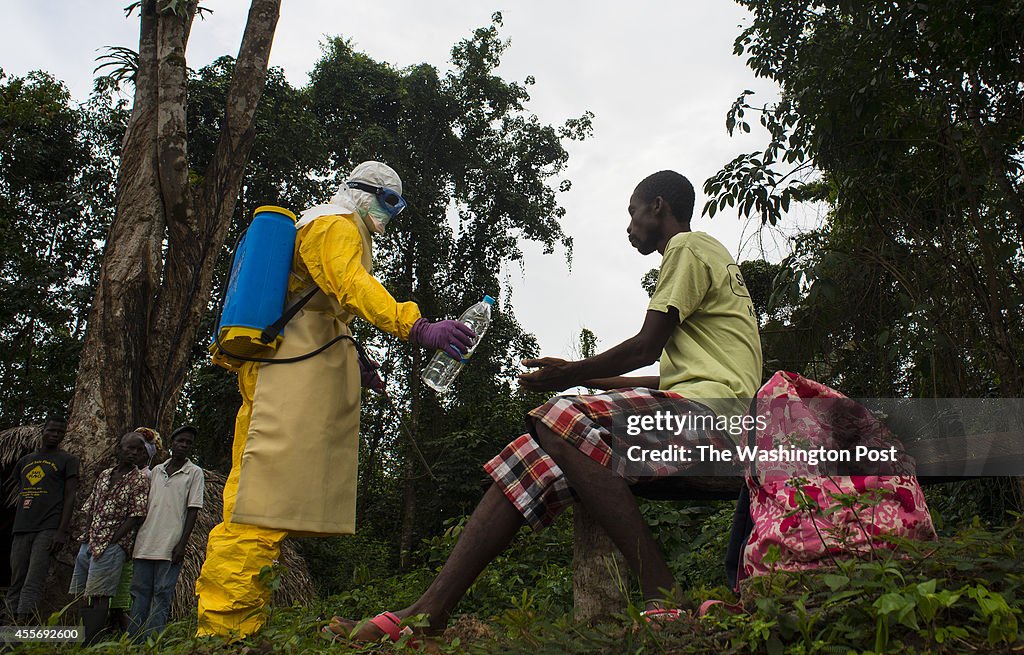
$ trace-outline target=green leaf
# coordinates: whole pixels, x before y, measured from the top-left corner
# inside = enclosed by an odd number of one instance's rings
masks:
[[[889,592],[879,597],[873,604],[880,615],[902,612],[908,605],[913,607],[913,601],[908,599],[900,593],[894,592]]]
[[[830,589],[835,592],[847,586],[850,582],[850,578],[844,575],[832,574],[825,574],[822,579]]]

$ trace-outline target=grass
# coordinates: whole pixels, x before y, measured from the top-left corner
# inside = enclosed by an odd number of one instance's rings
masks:
[[[510,555],[497,559],[469,593],[446,634],[430,641],[429,651],[444,653],[574,654],[645,653],[727,655],[753,653],[780,655],[895,653],[1024,653],[1019,624],[1024,607],[1024,524],[1019,520],[1008,528],[992,529],[976,520],[934,543],[904,543],[897,557],[886,554],[871,561],[840,561],[836,567],[801,573],[776,572],[747,582],[742,590],[746,614],[733,616],[720,611],[701,619],[693,617],[662,626],[649,626],[641,620],[635,603],[608,622],[593,627],[574,623],[570,617],[571,584],[567,551],[568,527],[562,523],[540,534],[523,533]],[[460,528],[457,522],[443,535],[424,544],[422,566],[402,575],[374,579],[309,605],[273,608],[268,625],[257,635],[232,643],[194,637],[194,620],[173,623],[157,640],[135,645],[125,638],[85,648],[34,643],[13,649],[20,653],[165,653],[173,655],[412,652],[407,644],[333,644],[320,637],[319,628],[335,613],[361,618],[381,609],[400,607],[426,586]],[[690,587],[690,600],[696,604],[708,598],[734,599],[723,586],[697,582]],[[707,558],[701,548],[678,555],[674,566],[694,579],[692,558]]]

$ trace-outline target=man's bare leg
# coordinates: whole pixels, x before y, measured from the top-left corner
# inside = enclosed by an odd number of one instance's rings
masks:
[[[637,503],[625,480],[598,463],[543,425],[535,424],[538,443],[562,470],[579,500],[601,526],[622,553],[631,572],[639,578],[641,588],[649,608],[658,606],[658,600],[674,600],[678,593],[674,577],[639,510]]]
[[[394,613],[402,619],[412,615],[428,614],[430,631],[439,631],[445,628],[452,612],[464,594],[488,564],[504,550],[513,539],[524,521],[521,514],[504,495],[497,485],[492,483],[465,526],[448,558],[439,574],[420,598],[412,605]],[[337,617],[332,620],[332,628],[336,634],[347,636],[358,623]],[[375,626],[367,624],[354,638],[361,640],[377,640],[384,634]]]
[[[623,554],[632,573],[639,577],[642,590],[649,606],[657,606],[657,600],[676,593],[675,580],[639,511],[636,501],[625,481],[543,426],[539,424],[536,428],[538,443],[561,468],[580,501],[599,522]],[[431,632],[443,630],[455,606],[485,567],[511,543],[523,521],[523,517],[493,483],[472,514],[442,570],[427,590],[414,604],[394,613],[402,619],[412,615],[427,614]],[[348,636],[359,622],[334,617],[331,626],[336,634]],[[360,640],[377,640],[384,634],[375,626],[367,624],[354,638]]]

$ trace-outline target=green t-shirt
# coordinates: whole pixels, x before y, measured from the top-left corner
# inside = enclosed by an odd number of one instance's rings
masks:
[[[680,323],[669,338],[660,358],[660,389],[672,391],[703,403],[721,415],[741,414],[747,409],[727,400],[752,398],[759,387],[762,371],[762,355],[756,315],[739,267],[723,245],[708,234],[700,232],[684,232],[676,235],[668,242],[664,253],[657,285],[648,309],[663,312],[674,306],[679,311]]]

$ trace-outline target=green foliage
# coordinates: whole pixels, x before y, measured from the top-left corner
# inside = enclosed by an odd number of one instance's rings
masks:
[[[834,567],[802,572],[777,571],[742,583],[744,613],[735,616],[714,608],[705,619],[688,616],[679,621],[653,627],[642,622],[636,605],[628,606],[617,620],[592,627],[575,623],[570,618],[569,553],[571,549],[571,516],[566,515],[542,533],[523,532],[510,549],[495,561],[459,607],[451,631],[432,640],[440,652],[539,655],[569,653],[664,653],[697,655],[707,653],[778,653],[794,655],[845,653],[1017,653],[1024,639],[1019,627],[1024,606],[1024,522],[1002,529],[984,529],[978,521],[937,542],[899,542],[900,554],[875,560],[839,559]],[[274,608],[266,627],[258,634],[232,644],[194,637],[194,617],[171,624],[161,636],[144,644],[130,644],[125,637],[95,647],[89,652],[192,654],[240,652],[271,654],[324,653],[384,653],[404,650],[381,644],[329,644],[318,631],[334,615],[357,619],[410,604],[426,587],[457,538],[465,520],[450,521],[444,533],[423,543],[420,563],[406,574],[385,573],[323,601],[300,606]],[[682,523],[692,521],[693,511],[675,515],[664,506],[649,504],[644,516],[660,520],[655,532],[664,532],[677,515]],[[45,644],[19,646],[17,652],[34,654],[80,652],[77,647]],[[733,601],[731,593],[719,586],[690,591],[695,604],[709,597]],[[727,531],[721,511],[710,514],[716,532]],[[69,617],[56,615],[50,624],[67,624]],[[270,570],[265,577],[271,585],[280,572]],[[670,545],[676,538],[663,534],[663,543]]]
[[[597,353],[596,348],[598,340],[594,332],[585,327],[581,329],[579,340],[579,349],[581,358],[587,358],[592,357]]]
[[[778,312],[765,343],[766,360],[813,376],[854,396],[1019,396],[1023,387],[1021,291],[1024,197],[1021,190],[1024,91],[1021,87],[1024,11],[1015,0],[978,4],[966,0],[830,3],[807,0],[739,0],[752,14],[752,22],[736,40],[735,50],[757,75],[776,81],[783,90],[779,103],[757,107],[746,90],[727,114],[727,130],[750,131],[750,118],[756,115],[771,140],[764,150],[740,155],[705,183],[707,215],[732,207],[774,225],[795,201],[821,201],[830,210],[825,227],[797,238],[792,256],[782,263],[770,311]]]
[[[759,324],[763,325],[770,320],[780,318],[772,301],[777,279],[783,269],[781,265],[762,260],[741,261],[739,265],[744,282],[750,294],[751,300],[757,313]]]
[[[796,573],[782,572],[749,580],[743,587],[745,613],[733,616],[714,609],[705,620],[684,620],[657,631],[610,625],[586,629],[555,619],[538,617],[514,636],[480,648],[479,652],[544,653],[658,652],[679,653],[729,652],[734,653],[864,653],[909,652],[913,653],[1010,652],[1022,643],[1018,625],[1022,609],[1020,593],[1024,570],[1017,555],[1023,534],[1020,526],[993,532],[969,528],[941,543],[900,544],[907,556],[878,561],[840,560],[835,568]],[[719,591],[718,598],[728,597],[727,592]]]
[[[471,587],[456,610],[484,617],[501,616],[514,603],[526,598],[533,609],[544,615],[560,615],[570,611],[572,600],[571,562],[572,546],[572,523],[571,512],[558,519],[554,525],[540,533],[523,529],[506,552],[494,560]],[[446,521],[446,529],[440,535],[424,540],[417,550],[418,565],[407,572],[398,574],[393,570],[383,570],[379,576],[366,583],[354,585],[330,598],[335,613],[346,616],[371,616],[385,608],[405,607],[418,598],[445,562],[464,526],[466,517]]]
[[[735,503],[714,503],[710,505],[693,502],[668,502],[640,501],[640,508],[645,520],[650,527],[679,585],[685,589],[705,589],[719,586],[725,583],[724,556],[729,537]]]
[[[138,69],[138,53],[130,48],[115,46],[104,47],[105,53],[96,60],[100,63],[93,69],[94,74],[107,69],[105,74],[97,79],[97,83],[103,88],[117,89],[123,84],[127,82],[134,84]]]
[[[366,530],[359,530],[355,535],[295,539],[294,543],[302,556],[321,596],[328,596],[390,576],[394,573],[391,545],[368,534]]]
[[[756,631],[736,618],[722,618],[718,626],[743,630],[734,640],[755,649],[776,641],[787,646],[786,652],[827,652],[825,648],[868,649],[874,652],[961,652],[969,642],[986,649],[1019,643],[1017,624],[1021,609],[1019,598],[1023,570],[1013,553],[1018,544],[1002,543],[1010,535],[1020,538],[1019,527],[993,534],[971,528],[940,544],[900,544],[908,557],[874,561],[840,560],[834,570],[780,574],[753,579],[744,590],[744,595],[753,601],[760,622]]]
[[[1011,519],[1016,508],[1020,506],[1020,489],[1017,478],[982,478],[953,483],[922,487],[937,529],[941,534],[952,533],[977,519],[991,525],[999,525]]]
[[[653,297],[657,284],[660,269],[656,268],[652,268],[646,273],[642,277],[640,282],[641,286],[648,295],[649,297]]]
[[[111,214],[114,175],[112,159],[116,146],[106,125],[117,124],[124,119],[123,108],[98,101],[82,107],[73,103],[65,86],[46,73],[34,72],[23,78],[6,76],[0,69],[0,295],[5,300],[0,308],[0,338],[5,345],[0,356],[0,426],[11,426],[41,419],[47,410],[67,411],[77,366],[77,356],[99,263],[100,245]]]

